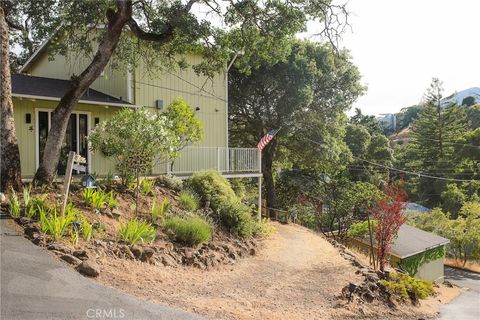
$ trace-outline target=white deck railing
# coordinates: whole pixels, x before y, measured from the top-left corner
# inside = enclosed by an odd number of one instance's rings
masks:
[[[180,157],[175,160],[172,168],[171,163],[166,165],[166,172],[174,174],[190,174],[197,171],[210,169],[214,169],[222,173],[261,173],[261,152],[256,148],[237,148],[215,147],[186,147],[181,152]]]

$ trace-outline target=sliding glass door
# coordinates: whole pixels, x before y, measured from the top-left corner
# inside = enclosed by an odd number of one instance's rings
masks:
[[[69,120],[64,140],[62,145],[59,163],[57,169],[57,175],[64,175],[66,170],[66,164],[69,152],[73,151],[83,156],[88,162],[88,144],[86,138],[88,134],[88,115],[84,113],[72,113]],[[48,137],[48,132],[51,126],[51,111],[46,111],[40,110],[37,114],[38,145],[37,154],[37,165],[41,161],[47,137]]]

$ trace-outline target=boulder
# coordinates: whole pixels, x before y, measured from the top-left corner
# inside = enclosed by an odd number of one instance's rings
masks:
[[[63,254],[60,258],[68,263],[73,265],[77,265],[81,263],[83,261],[78,258],[72,255],[66,254],[64,256]]]
[[[71,254],[71,249],[65,245],[57,242],[52,242],[54,243],[49,244],[47,248],[48,250],[52,250],[60,252],[66,254]]]
[[[140,259],[140,258],[142,255],[143,251],[141,247],[136,245],[132,245],[130,248],[131,253],[132,252],[136,259]]]
[[[96,277],[100,274],[100,269],[97,263],[92,260],[86,260],[82,262],[76,267],[77,271],[82,274],[89,277]]]

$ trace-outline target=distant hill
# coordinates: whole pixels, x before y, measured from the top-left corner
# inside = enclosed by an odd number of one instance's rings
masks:
[[[461,106],[464,99],[468,97],[472,97],[474,100],[472,104],[480,103],[480,87],[474,87],[457,92],[456,92],[447,97],[442,100],[442,106],[445,106],[454,103],[460,106]]]

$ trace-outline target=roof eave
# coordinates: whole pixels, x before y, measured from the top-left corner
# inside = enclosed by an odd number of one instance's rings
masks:
[[[133,108],[137,108],[140,106],[129,104],[125,104],[110,102],[93,101],[89,100],[79,100],[78,103],[87,104],[102,105],[106,106],[127,107]],[[35,99],[53,101],[60,101],[61,99],[62,98],[45,96],[32,95],[22,94],[12,93],[12,97],[31,99]]]

